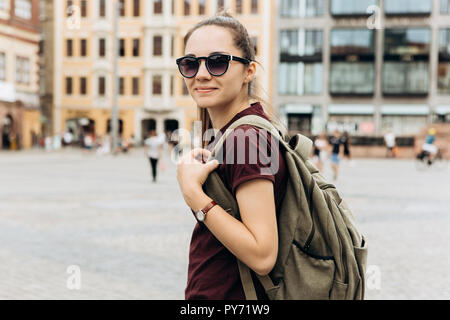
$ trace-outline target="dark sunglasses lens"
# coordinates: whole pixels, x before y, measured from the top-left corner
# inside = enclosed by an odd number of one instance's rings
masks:
[[[179,62],[180,71],[184,77],[193,77],[196,73],[198,70],[199,65],[196,59],[190,58],[184,58]]]
[[[227,69],[228,65],[228,61],[226,56],[218,55],[214,55],[216,56],[210,56],[208,59],[208,68],[213,75],[221,75],[225,73]]]

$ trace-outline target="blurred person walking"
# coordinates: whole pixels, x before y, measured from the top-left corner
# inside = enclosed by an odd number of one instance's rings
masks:
[[[158,160],[162,157],[162,153],[164,141],[159,137],[157,135],[155,130],[151,130],[148,138],[144,141],[145,147],[144,149],[149,159],[152,175],[152,181],[156,183],[157,174],[157,170]]]
[[[320,172],[323,172],[323,168],[324,164],[326,161],[328,154],[327,149],[328,151],[329,145],[327,139],[326,133],[324,132],[323,132],[315,139],[314,144],[315,153],[314,160],[315,163]]]
[[[344,132],[340,138],[341,142],[341,143],[343,146],[343,155],[349,162],[350,160],[350,165],[353,165],[353,161],[352,160],[350,151],[351,141],[349,133],[346,131],[344,131]]]
[[[330,160],[333,173],[333,180],[337,180],[338,175],[340,158],[339,159],[340,147],[341,143],[340,132],[337,130],[335,130],[333,135],[330,140],[331,150]]]
[[[396,139],[395,135],[390,128],[385,135],[384,138],[385,144],[387,149],[386,152],[386,157],[389,158],[394,158],[395,156],[395,151],[396,143],[395,139]]]

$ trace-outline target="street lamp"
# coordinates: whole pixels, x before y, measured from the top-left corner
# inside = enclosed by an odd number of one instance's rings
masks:
[[[111,121],[112,143],[112,151],[113,155],[117,155],[118,143],[118,90],[119,86],[118,73],[118,53],[119,49],[118,28],[118,19],[120,11],[122,4],[118,0],[115,5],[114,16],[114,29],[113,34],[114,40],[113,69],[113,81],[114,85],[113,92],[113,103],[111,113]]]

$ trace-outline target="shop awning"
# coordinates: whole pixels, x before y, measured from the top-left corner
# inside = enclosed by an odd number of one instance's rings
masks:
[[[333,104],[328,106],[328,112],[329,114],[340,115],[338,114],[345,115],[373,115],[376,108],[372,105],[354,104]]]
[[[428,115],[430,110],[429,106],[425,105],[416,105],[412,104],[404,105],[399,105],[395,104],[397,105],[385,105],[381,106],[381,114],[384,115]]]
[[[437,105],[434,112],[437,114],[442,115],[450,114],[450,105],[439,105],[438,107]]]

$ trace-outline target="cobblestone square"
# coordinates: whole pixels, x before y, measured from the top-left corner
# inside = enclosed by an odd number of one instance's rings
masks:
[[[13,153],[0,153],[0,268],[0,299],[183,299],[187,273],[189,242],[195,222],[179,191],[176,180],[176,168],[167,151],[164,160],[167,165],[166,171],[160,171],[157,182],[152,184],[149,163],[142,149],[136,149],[127,154],[99,156],[69,149],[56,152],[28,151]],[[450,169],[417,171],[412,160],[355,159],[353,163],[343,162],[339,179],[336,185],[352,210],[369,246],[369,268],[366,299],[450,299],[450,252],[448,248],[450,241]],[[72,287],[73,269],[79,270],[79,287]]]

